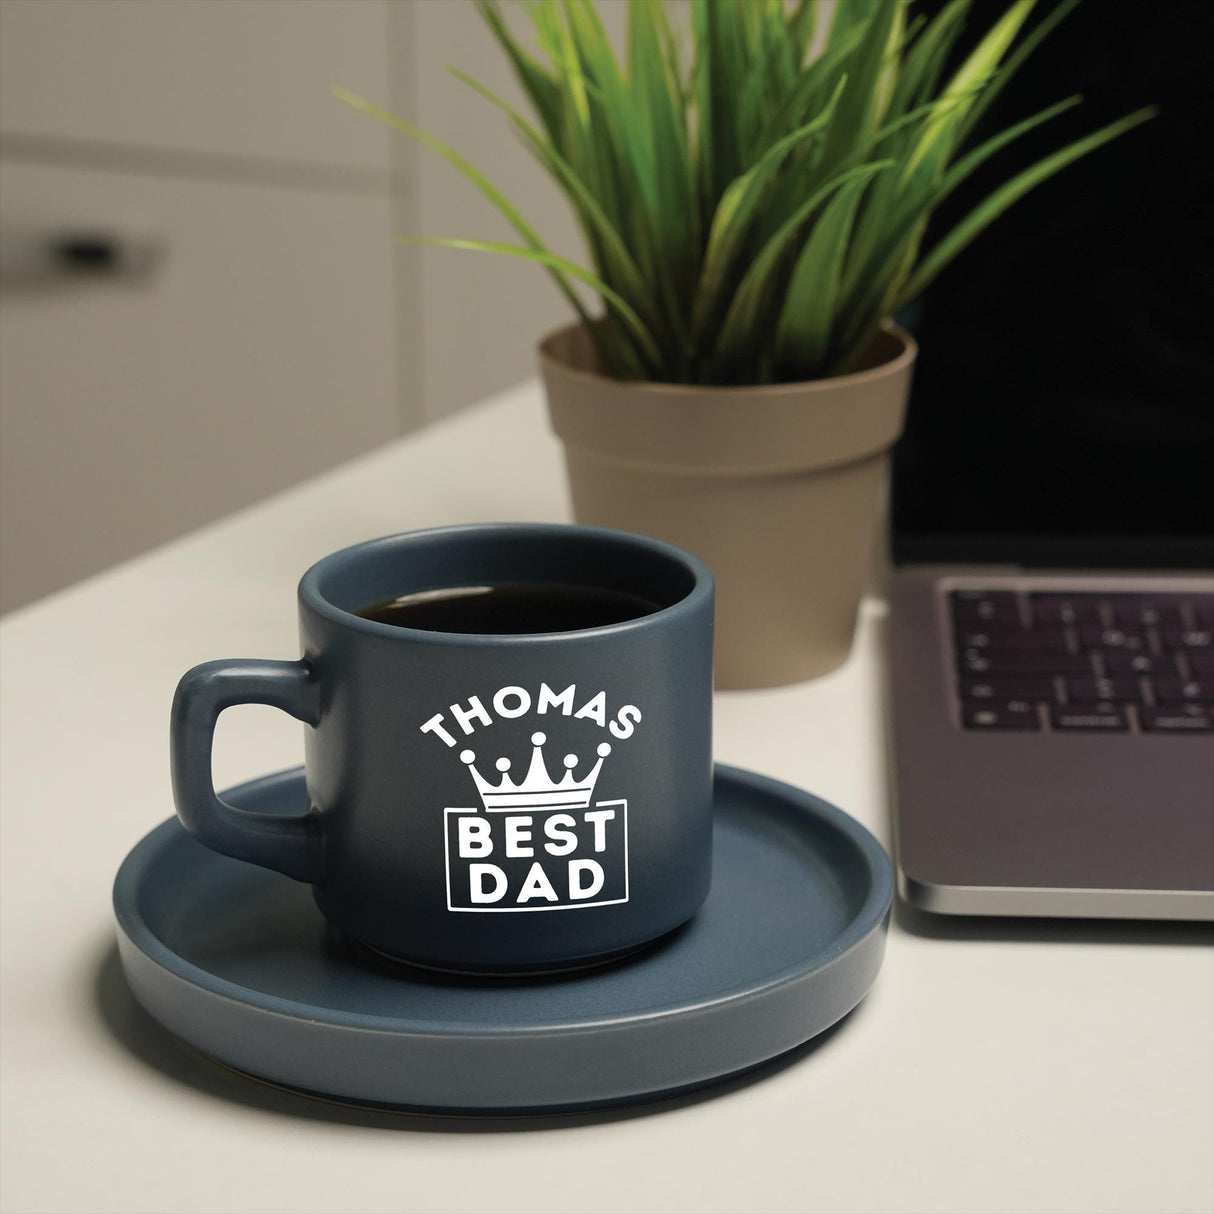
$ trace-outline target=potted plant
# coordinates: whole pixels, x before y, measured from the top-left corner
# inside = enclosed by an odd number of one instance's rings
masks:
[[[915,353],[915,342],[890,319],[1006,208],[1049,175],[1150,116],[1142,110],[1082,138],[1012,177],[930,247],[922,247],[930,215],[976,168],[1013,141],[1079,101],[1066,99],[972,146],[972,128],[1006,82],[1077,0],[1066,0],[1026,31],[1033,0],[1015,0],[958,67],[945,71],[972,0],[952,0],[932,21],[916,18],[911,0],[837,0],[827,29],[815,28],[822,8],[815,0],[692,0],[689,58],[661,0],[629,0],[626,55],[617,57],[591,0],[544,1],[529,8],[539,56],[526,50],[492,0],[477,3],[539,116],[536,125],[473,79],[455,73],[500,110],[568,197],[585,237],[592,270],[554,255],[509,200],[455,151],[407,122],[341,89],[338,96],[440,152],[498,207],[521,237],[519,246],[450,238],[427,242],[507,254],[544,265],[578,317],[539,345],[552,423],[563,442],[577,520],[647,533],[695,551],[718,578],[717,678],[722,687],[755,687],[799,681],[837,667],[849,652],[887,477],[887,452],[900,433]],[[604,310],[596,317],[578,294],[578,283],[597,293]]]

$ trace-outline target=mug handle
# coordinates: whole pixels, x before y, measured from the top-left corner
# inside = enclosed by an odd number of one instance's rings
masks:
[[[320,714],[319,683],[308,661],[230,659],[203,663],[186,672],[177,688],[171,713],[170,736],[172,783],[177,813],[186,830],[214,851],[269,868],[310,884],[323,880],[323,859],[320,815],[314,810],[291,816],[245,811],[222,801],[215,792],[212,774],[212,750],[216,723],[222,710],[240,704],[260,704],[278,708],[310,726],[318,725]]]

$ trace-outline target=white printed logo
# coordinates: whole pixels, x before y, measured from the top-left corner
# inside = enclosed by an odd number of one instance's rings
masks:
[[[497,758],[498,784],[486,779],[476,767],[476,753],[468,748],[458,752],[480,796],[480,807],[449,807],[444,810],[447,908],[459,912],[513,912],[572,909],[628,902],[627,799],[593,799],[605,761],[612,752],[612,742],[602,741],[596,745],[597,762],[566,753],[561,777],[554,781],[542,755],[547,735],[537,731],[531,735],[533,751],[526,775],[517,784],[510,774],[511,758]],[[454,752],[458,745],[456,731],[468,736],[503,719],[512,720],[528,715],[577,721],[576,731],[594,727],[622,743],[633,736],[643,714],[635,704],[623,704],[611,711],[606,691],[580,691],[574,683],[560,689],[540,682],[538,688],[513,685],[500,688],[485,702],[476,694],[427,720],[417,728]]]
[[[510,777],[511,760],[504,757],[496,761],[501,783],[491,783],[475,768],[475,752],[465,748],[458,757],[467,765],[480,796],[482,809],[448,807],[445,811],[447,904],[450,911],[483,912],[555,910],[622,903],[628,901],[627,800],[593,800],[596,784],[612,745],[599,743],[595,765],[579,776],[579,756],[566,754],[562,779],[552,780],[541,752],[547,736],[539,732],[532,735],[533,752],[526,776],[517,784]]]

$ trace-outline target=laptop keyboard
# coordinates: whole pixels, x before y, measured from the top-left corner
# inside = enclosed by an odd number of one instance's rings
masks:
[[[963,726],[976,730],[1139,731],[1161,734],[1209,734],[1214,728],[1214,595],[1027,592],[973,588],[950,591],[954,652]]]

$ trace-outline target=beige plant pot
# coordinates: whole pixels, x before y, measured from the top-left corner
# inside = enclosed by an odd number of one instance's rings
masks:
[[[717,579],[716,682],[721,688],[752,688],[793,683],[829,672],[848,658],[887,484],[889,450],[901,431],[916,349],[910,336],[892,324],[881,333],[856,372],[825,380],[755,387],[715,388],[618,381],[601,373],[587,333],[577,324],[552,333],[539,348],[553,429],[562,440],[577,521],[655,536],[695,553],[707,562]]]

